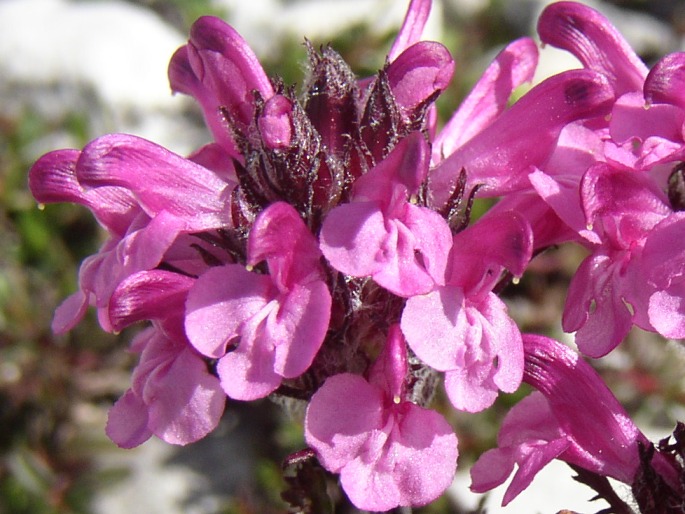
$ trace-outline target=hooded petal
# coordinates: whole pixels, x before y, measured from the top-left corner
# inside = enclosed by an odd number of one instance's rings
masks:
[[[147,407],[139,396],[129,389],[124,395],[117,400],[108,413],[108,419],[106,427],[106,433],[108,437],[120,447],[129,449],[138,446],[149,439],[152,435],[152,431],[148,427],[148,420],[149,416]]]
[[[551,77],[532,89],[488,126],[440,163],[431,173],[429,180],[430,203],[438,207],[445,204],[454,188],[461,169],[467,170],[467,190],[472,190],[476,185],[480,185],[477,196],[496,196],[530,187],[527,178],[532,166],[541,166],[552,154],[559,135],[564,126],[576,120],[608,114],[614,98],[608,83],[602,75],[586,70],[571,70]]]
[[[630,91],[641,91],[644,80],[649,71],[615,27],[600,13],[588,6],[580,3],[563,1],[554,3],[545,8],[538,20],[538,32],[542,41],[553,46],[567,50],[577,57],[586,68],[599,72],[608,77],[617,96]]]
[[[153,217],[164,210],[186,222],[186,231],[198,231],[214,228],[230,226],[229,213],[225,206],[228,196],[234,185],[223,181],[214,173],[153,143],[134,136],[113,134],[96,139],[85,147],[79,158],[76,169],[78,178],[84,185],[97,186],[117,186],[129,189],[135,196],[149,216]]]
[[[284,290],[292,287],[296,284],[310,281],[321,277],[320,259],[321,255],[315,238],[304,223],[294,207],[284,202],[277,202],[264,209],[255,220],[250,232],[248,243],[248,264],[253,266],[264,260],[268,263],[270,274],[280,289]]]
[[[639,465],[637,442],[649,443],[633,423],[621,405],[592,367],[566,346],[543,336],[524,335],[526,358],[524,381],[539,390],[545,397],[560,427],[573,443],[565,453],[563,459],[589,470],[631,484]],[[586,422],[592,418],[592,425]]]
[[[386,71],[388,80],[396,101],[400,108],[410,114],[427,100],[446,88],[451,80],[455,67],[454,62],[448,50],[441,43],[425,41],[417,43],[405,50],[388,66]]]
[[[121,236],[126,232],[133,219],[139,212],[139,208],[131,192],[121,187],[104,187],[93,189],[86,189],[80,183],[76,174],[76,166],[81,152],[77,150],[57,150],[44,155],[34,163],[29,172],[29,186],[34,197],[38,202],[45,203],[68,202],[81,204],[89,208],[100,222],[113,234]]]
[[[110,299],[109,314],[114,330],[119,331],[130,324],[140,320],[161,319],[175,315],[183,316],[187,292],[194,283],[195,279],[176,273],[160,270],[152,270],[139,272],[128,277],[120,283]]]
[[[644,97],[647,103],[669,103],[685,109],[685,52],[678,52],[667,55],[658,61],[652,68],[647,76],[644,85]]]

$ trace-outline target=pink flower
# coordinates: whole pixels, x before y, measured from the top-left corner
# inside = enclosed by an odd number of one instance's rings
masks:
[[[106,430],[108,436],[120,447],[131,448],[142,444],[153,434],[169,443],[183,445],[199,440],[217,427],[225,406],[225,396],[216,377],[210,373],[202,357],[191,346],[185,336],[182,325],[185,299],[194,279],[177,273],[155,270],[137,273],[124,280],[113,294],[109,308],[114,329],[119,330],[139,320],[148,319],[154,320],[152,326],[139,333],[131,344],[131,351],[140,354],[140,360],[133,373],[132,385],[110,410]]]
[[[600,235],[603,244],[592,247],[592,254],[583,261],[573,278],[569,288],[562,323],[565,331],[576,331],[576,342],[583,353],[593,357],[603,356],[617,346],[627,334],[633,323],[649,330],[653,330],[648,318],[647,305],[653,289],[649,282],[649,272],[640,264],[642,250],[653,228],[671,213],[666,196],[646,174],[630,173],[612,168],[605,164],[599,164],[589,169],[584,178],[582,186],[583,204],[588,224]]]
[[[321,232],[321,250],[332,266],[343,273],[356,277],[371,276],[377,283],[395,294],[406,297],[431,291],[436,281],[441,283],[451,242],[451,232],[443,217],[429,209],[415,204],[418,191],[428,172],[429,147],[422,135],[416,131],[401,141],[390,154],[375,167],[354,182],[351,201],[331,211],[324,222]]]
[[[639,430],[596,372],[574,352],[554,340],[542,336],[524,335],[524,344],[526,359],[524,381],[539,390],[515,405],[505,419],[498,437],[498,447],[483,454],[471,470],[472,483],[471,489],[476,492],[485,492],[503,483],[518,464],[518,469],[504,496],[503,505],[508,503],[529,486],[536,474],[553,459],[557,458],[595,473],[632,485],[640,464],[638,444],[651,444]],[[661,454],[656,454],[652,463],[669,484],[679,490],[676,469]]]
[[[185,326],[188,337],[197,350],[208,357],[218,359],[217,370],[223,388],[230,397],[243,400],[252,400],[266,396],[277,388],[283,379],[298,377],[310,366],[326,334],[330,317],[331,299],[319,260],[320,254],[316,241],[292,206],[280,201],[263,210],[255,221],[248,239],[247,262],[251,270],[262,261],[267,260],[269,274],[256,273],[236,263],[213,268],[201,275],[190,291],[187,300]]]
[[[85,260],[80,270],[80,290],[65,301],[56,312],[52,328],[57,332],[67,332],[79,322],[91,302],[97,306],[101,325],[105,330],[112,330],[107,314],[107,307],[111,294],[120,282],[133,273],[154,268],[162,262],[165,255],[179,235],[232,225],[224,204],[235,186],[229,174],[221,177],[212,171],[168,151],[152,143],[133,136],[114,134],[99,138],[90,143],[80,152],[76,150],[61,150],[49,153],[38,160],[30,170],[29,185],[37,200],[45,203],[67,201],[83,204],[91,209],[110,236],[98,253]]]
[[[406,349],[399,327],[395,325],[390,328],[384,349],[370,370],[368,380],[360,376],[346,373],[330,377],[312,398],[305,417],[305,435],[307,443],[315,450],[322,465],[331,472],[340,473],[342,486],[352,502],[360,509],[375,511],[387,511],[398,506],[423,505],[435,500],[451,483],[456,468],[457,450],[457,439],[448,423],[436,412],[422,408],[407,400],[406,386],[407,374]]]
[[[445,372],[445,387],[452,404],[458,409],[474,412],[487,408],[493,403],[499,391],[512,392],[519,387],[523,370],[523,354],[520,331],[508,314],[506,306],[492,291],[505,268],[518,277],[522,274],[531,256],[532,246],[532,234],[529,226],[521,216],[510,212],[485,217],[467,229],[455,235],[445,284],[426,294],[413,296],[407,300],[401,319],[401,327],[409,345],[419,358],[437,370]]]

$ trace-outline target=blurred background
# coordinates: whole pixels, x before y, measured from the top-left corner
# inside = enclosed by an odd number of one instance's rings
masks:
[[[102,244],[102,232],[88,211],[75,205],[49,205],[40,211],[27,189],[27,172],[33,162],[46,151],[68,147],[79,148],[94,137],[112,132],[126,132],[145,137],[184,155],[209,140],[199,110],[188,98],[170,95],[165,66],[175,49],[185,42],[191,22],[203,13],[221,16],[235,26],[254,48],[269,74],[282,76],[286,83],[302,84],[305,60],[304,36],[317,45],[331,43],[361,77],[378,71],[403,17],[407,3],[397,0],[77,0],[0,0],[0,514],[122,513],[261,514],[288,512],[280,494],[287,485],[280,466],[285,456],[304,447],[300,421],[288,419],[270,400],[251,403],[230,402],[220,427],[206,439],[181,449],[153,439],[134,450],[120,450],[103,435],[108,408],[129,386],[135,359],[126,350],[135,328],[115,336],[101,331],[91,313],[72,333],[56,337],[49,328],[55,306],[76,289],[79,263]],[[522,35],[535,35],[535,19],[546,2],[536,0],[436,0],[425,38],[439,40],[449,48],[458,64],[454,82],[438,103],[443,120],[452,112],[502,44]],[[625,344],[595,365],[644,431],[657,439],[671,432],[676,419],[685,420],[684,354],[680,344],[634,330]],[[540,255],[519,285],[505,292],[512,314],[524,330],[543,332],[561,338],[560,321],[568,281],[584,254],[579,248],[565,247]],[[454,425],[460,441],[460,470],[454,487],[432,506],[414,510],[426,513],[499,512],[501,492],[482,498],[468,493],[468,466],[485,450],[494,446],[498,426],[507,409],[528,391],[502,397],[493,408],[477,416],[457,413],[438,397],[438,406]],[[685,2],[671,0],[591,2],[613,21],[648,64],[667,53],[685,49]],[[604,506],[587,502],[594,493],[571,481],[572,471],[561,464],[544,473],[504,513],[554,513],[564,508],[593,513]],[[570,57],[546,48],[536,80],[575,64]],[[338,513],[357,512],[340,497],[336,497]]]

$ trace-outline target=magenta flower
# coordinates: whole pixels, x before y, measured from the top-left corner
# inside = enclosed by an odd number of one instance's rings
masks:
[[[518,469],[504,496],[503,505],[508,503],[529,486],[536,474],[553,459],[557,458],[597,474],[632,485],[640,464],[638,444],[651,444],[639,430],[596,372],[574,352],[564,345],[543,336],[523,335],[526,360],[524,381],[538,390],[515,406],[505,418],[498,437],[498,447],[483,454],[471,470],[472,483],[471,489],[476,492],[485,492],[503,483],[518,464]],[[675,467],[659,454],[655,454],[652,464],[675,489],[679,489]]]
[[[80,291],[68,298],[56,312],[52,328],[57,332],[67,332],[79,322],[90,303],[94,303],[98,310],[101,325],[106,330],[112,330],[106,309],[112,292],[122,280],[136,272],[155,268],[180,234],[231,226],[224,204],[235,186],[228,175],[221,177],[214,172],[142,139],[126,135],[108,135],[91,142],[82,151],[62,150],[49,153],[37,161],[30,170],[29,183],[33,194],[41,203],[69,201],[88,206],[111,236],[98,253],[83,262],[80,273]]]
[[[316,241],[292,206],[280,201],[263,210],[255,221],[248,239],[247,259],[248,269],[236,263],[213,268],[201,275],[189,292],[185,325],[188,337],[197,350],[208,357],[218,359],[217,368],[222,387],[231,398],[249,400],[264,397],[276,389],[284,378],[298,377],[310,366],[327,332],[331,307],[331,298],[320,263],[320,254]],[[268,265],[269,275],[250,271],[265,259]]]
[[[407,397],[407,361],[406,348],[399,326],[390,327],[387,341],[381,354],[370,370],[368,378],[348,373],[331,376],[312,398],[305,417],[305,435],[307,443],[315,450],[322,465],[331,472],[339,473],[343,489],[357,508],[374,511],[387,511],[398,506],[423,505],[435,500],[451,483],[456,469],[457,439],[451,428],[441,415],[413,404]]]
[[[589,356],[598,357],[605,355],[621,342],[634,323],[648,330],[653,330],[648,318],[647,305],[653,290],[649,283],[649,272],[640,263],[642,250],[654,227],[671,213],[666,196],[646,174],[630,173],[612,168],[605,164],[599,164],[587,171],[582,184],[583,203],[588,224],[602,237],[602,244],[594,247],[592,254],[583,261],[573,278],[569,288],[562,323],[565,331],[576,331],[576,341],[580,350]]]
[[[400,142],[390,154],[375,167],[355,181],[350,202],[336,208],[328,214],[321,231],[321,250],[331,265],[339,271],[355,277],[371,276],[378,284],[397,295],[406,297],[427,292],[442,281],[452,238],[450,230],[444,218],[434,211],[414,204],[419,188],[426,178],[429,162],[429,146],[421,134],[416,131]]]
[[[523,218],[514,213],[502,213],[497,215],[484,217],[472,226],[455,235],[445,284],[426,294],[409,298],[402,314],[401,327],[409,345],[419,358],[435,369],[445,372],[445,387],[452,404],[458,409],[474,412],[487,408],[493,403],[499,391],[512,392],[519,387],[523,370],[523,353],[520,331],[508,314],[506,306],[492,291],[505,269],[517,276],[521,275],[531,257],[532,247],[532,232]]]
[[[199,440],[216,428],[224,410],[225,396],[216,377],[210,374],[202,356],[193,349],[185,337],[182,325],[185,299],[194,279],[172,272],[156,270],[136,273],[124,280],[113,294],[109,307],[113,328],[119,330],[139,320],[153,319],[153,325],[138,334],[132,343],[131,350],[140,354],[140,360],[133,373],[132,386],[110,409],[106,433],[120,447],[131,448],[142,444],[153,434],[169,443],[183,445]]]

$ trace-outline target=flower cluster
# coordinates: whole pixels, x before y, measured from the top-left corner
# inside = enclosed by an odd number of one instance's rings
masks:
[[[302,94],[266,74],[245,40],[221,19],[203,16],[193,24],[188,43],[173,55],[168,72],[172,89],[197,99],[214,140],[185,158],[151,142],[121,133],[98,138],[80,150],[58,150],[41,157],[30,170],[30,189],[39,202],[76,202],[89,208],[109,235],[101,249],[81,265],[78,291],[57,308],[53,330],[67,332],[94,306],[103,330],[116,331],[145,319],[150,324],[131,344],[140,357],[130,388],[111,408],[106,432],[120,447],[135,447],[154,435],[172,444],[190,444],[216,428],[228,399],[248,401],[275,395],[307,403],[304,425],[305,440],[323,467],[340,475],[342,487],[357,507],[377,511],[432,502],[449,486],[457,466],[457,438],[446,420],[429,406],[441,375],[449,402],[459,411],[478,412],[491,406],[500,392],[515,392],[524,380],[539,391],[517,405],[503,423],[498,448],[486,453],[473,469],[474,490],[484,491],[503,482],[516,464],[520,467],[505,497],[506,503],[527,486],[540,468],[556,457],[596,475],[612,477],[634,486],[647,469],[662,478],[669,503],[681,493],[679,464],[663,445],[655,451],[589,366],[567,348],[550,339],[522,333],[498,294],[504,283],[521,278],[533,256],[552,245],[574,242],[590,252],[572,279],[562,321],[584,354],[600,358],[618,346],[633,324],[670,338],[685,338],[685,141],[685,54],[668,55],[649,71],[605,18],[587,6],[570,2],[554,3],[542,13],[538,28],[541,41],[573,52],[584,68],[560,73],[536,85],[510,106],[512,91],[531,80],[537,64],[537,47],[530,37],[514,41],[498,54],[451,119],[439,128],[434,102],[451,80],[456,64],[441,43],[420,40],[432,2],[413,0],[383,68],[373,77],[358,78],[334,49],[308,47],[308,75]],[[481,218],[470,220],[475,198],[500,199]]]

